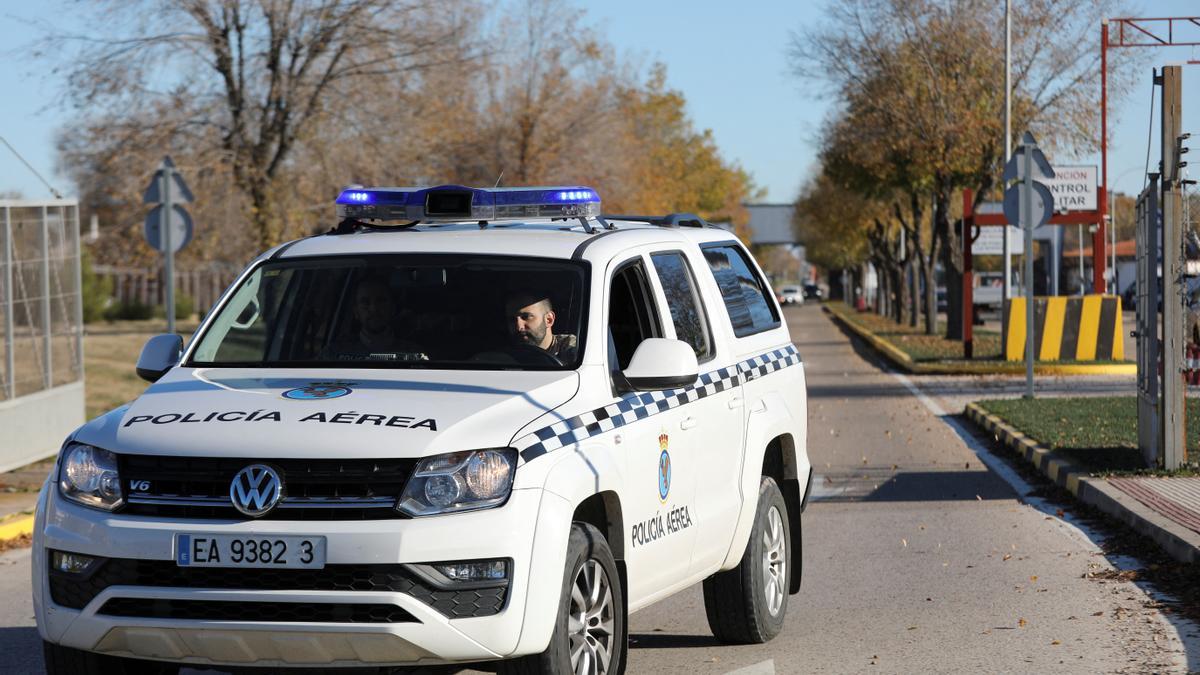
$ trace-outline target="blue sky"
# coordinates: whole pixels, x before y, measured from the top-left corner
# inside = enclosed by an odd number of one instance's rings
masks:
[[[697,0],[686,3],[662,0],[611,0],[586,3],[589,18],[617,47],[643,64],[661,60],[668,67],[669,85],[684,92],[696,126],[712,129],[723,155],[745,167],[773,202],[791,201],[813,165],[816,136],[829,104],[789,76],[786,54],[790,31],[820,19],[823,2],[796,0]],[[0,1],[0,46],[6,66],[0,69],[0,133],[55,187],[68,194],[73,190],[64,177],[54,174],[54,134],[67,117],[55,104],[58,84],[12,48],[27,44],[34,34],[22,19],[37,17],[37,5]],[[1136,192],[1141,188],[1149,114],[1150,77],[1149,64],[1132,95],[1109,110],[1116,120],[1109,162],[1111,181],[1119,191]],[[5,148],[0,145],[0,192],[18,191],[30,198],[49,197],[49,191]],[[1200,138],[1200,125],[1189,125],[1192,120],[1200,120],[1200,65],[1184,68],[1184,128]],[[1156,0],[1149,11],[1134,11],[1133,15],[1186,16],[1198,14],[1194,0]],[[1198,58],[1190,49],[1152,50],[1152,66]],[[55,21],[70,29],[70,19]],[[1151,152],[1153,164],[1157,155],[1157,145]],[[1098,157],[1081,162],[1098,164]]]

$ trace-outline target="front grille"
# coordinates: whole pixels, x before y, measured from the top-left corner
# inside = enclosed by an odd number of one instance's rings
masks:
[[[52,570],[49,577],[51,596],[57,605],[81,610],[100,593],[111,586],[134,586],[245,590],[332,591],[376,591],[405,593],[432,607],[449,618],[494,616],[504,608],[508,584],[485,588],[446,590],[435,588],[401,564],[379,565],[327,565],[322,569],[263,569],[180,567],[171,561],[111,558],[99,560],[96,568],[86,575],[71,575]]]
[[[252,464],[267,464],[279,471],[284,487],[284,498],[277,507],[261,518],[284,520],[360,520],[402,518],[406,516],[393,507],[415,465],[415,459],[281,459],[184,457],[122,454],[117,456],[127,502],[120,512],[135,515],[180,518],[208,518],[246,520],[250,518],[234,508],[229,495],[232,480],[237,472]]]
[[[97,613],[104,615],[128,617],[197,620],[345,623],[399,623],[417,621],[410,613],[395,605],[381,604],[259,602],[163,599],[114,598],[107,601]]]

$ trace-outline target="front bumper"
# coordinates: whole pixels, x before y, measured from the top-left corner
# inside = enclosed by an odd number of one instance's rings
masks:
[[[535,527],[540,521],[570,520],[562,499],[540,490],[515,490],[506,505],[495,509],[422,519],[355,521],[254,521],[176,520],[112,515],[63,501],[52,489],[44,492],[35,532],[34,603],[42,638],[70,647],[112,654],[212,665],[323,666],[436,664],[493,659],[541,650],[548,641],[560,589],[532,586],[530,579],[560,578],[567,539],[555,543],[560,527]],[[328,539],[325,571],[248,571],[218,568],[189,568],[186,575],[173,566],[174,534],[181,532],[269,535],[317,534]],[[470,594],[438,592],[409,574],[404,564],[499,558],[511,560],[508,584],[498,602],[493,589]],[[48,568],[50,549],[112,559],[73,586]]]

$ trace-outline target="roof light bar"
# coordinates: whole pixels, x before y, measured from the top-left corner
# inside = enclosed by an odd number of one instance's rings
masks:
[[[349,188],[342,191],[335,202],[337,217],[362,220],[439,222],[471,220],[486,221],[555,217],[590,217],[600,215],[600,197],[595,190],[582,186],[565,186],[514,188],[473,188],[455,185],[444,185],[430,188]]]

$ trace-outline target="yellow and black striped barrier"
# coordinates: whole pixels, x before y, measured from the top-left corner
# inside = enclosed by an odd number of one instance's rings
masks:
[[[1039,361],[1075,360],[1080,361],[1103,360],[1124,361],[1121,297],[1106,295],[1038,297],[1034,299],[1034,318],[1035,353]],[[1005,357],[1008,361],[1024,360],[1026,340],[1026,317],[1025,298],[1017,297],[1005,302],[1007,332],[1004,337]]]

